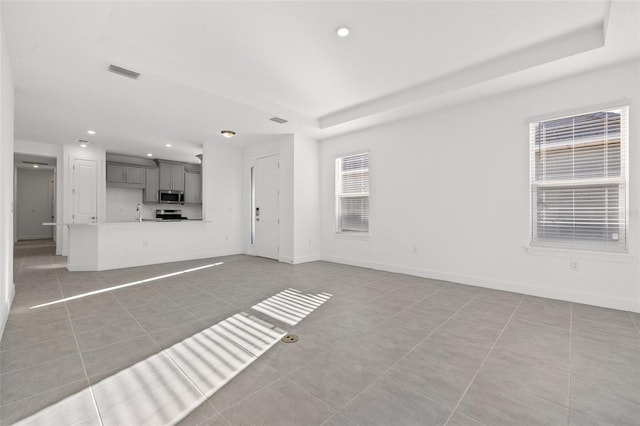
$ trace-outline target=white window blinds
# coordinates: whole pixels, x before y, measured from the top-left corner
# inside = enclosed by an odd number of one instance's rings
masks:
[[[367,233],[369,229],[369,153],[362,153],[341,157],[336,159],[336,180],[335,184],[336,202],[336,232],[341,233],[347,232],[362,233]]]
[[[627,164],[628,127],[627,123],[628,107],[617,108],[568,117],[530,123],[530,182],[531,204],[531,245],[604,251],[625,252],[627,248],[626,232]]]

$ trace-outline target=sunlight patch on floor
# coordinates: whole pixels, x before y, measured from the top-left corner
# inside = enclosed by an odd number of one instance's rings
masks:
[[[330,293],[305,294],[293,288],[289,288],[253,306],[252,309],[260,312],[268,316],[293,326],[297,325],[299,322],[332,297]]]
[[[234,315],[160,352],[22,420],[17,425],[34,425],[45,424],[68,425],[77,423],[111,425],[164,425],[173,424],[183,418],[253,362],[282,338],[286,332],[264,321],[243,312]]]
[[[124,288],[146,283],[195,271],[221,265],[225,262],[217,262],[219,263],[210,264],[184,270],[162,275],[141,280],[123,284],[102,289],[84,293],[77,295],[30,307],[29,309],[35,309],[53,305],[83,298],[90,296],[99,294]]]

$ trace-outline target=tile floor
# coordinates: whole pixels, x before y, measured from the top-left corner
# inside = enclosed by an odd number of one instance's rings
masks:
[[[99,383],[240,311],[247,312],[301,337],[295,344],[278,343],[182,420],[181,425],[578,425],[640,425],[640,314],[631,313],[317,261],[295,266],[245,255],[99,272],[68,272],[49,241],[16,244],[14,268],[16,295],[0,346],[0,424],[9,425],[72,395],[95,395]],[[331,293],[333,297],[294,327],[249,308],[285,289]],[[35,309],[29,307],[77,295],[212,263],[225,264]],[[108,423],[98,415],[82,424]],[[162,378],[140,377],[141,383]]]

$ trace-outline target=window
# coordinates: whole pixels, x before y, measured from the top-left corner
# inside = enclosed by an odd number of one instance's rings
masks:
[[[369,153],[361,153],[342,157],[336,159],[336,183],[335,187],[336,195],[336,233],[367,233],[369,229]]]
[[[627,167],[626,163],[628,138],[627,125],[627,107],[605,110],[580,115],[530,123],[530,182],[531,204],[531,245],[604,251],[627,252],[626,229]]]

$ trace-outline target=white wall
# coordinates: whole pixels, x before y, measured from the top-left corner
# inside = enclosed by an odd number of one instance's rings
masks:
[[[638,215],[640,204],[640,157],[638,109],[640,64],[634,61],[534,87],[500,95],[407,120],[322,141],[321,149],[322,250],[324,259],[464,283],[635,311],[640,311],[640,223]],[[567,253],[563,255],[531,255],[525,249],[529,242],[528,121],[532,118],[590,111],[594,106],[630,104],[630,117],[629,256],[616,257]],[[334,234],[334,156],[361,150],[371,150],[370,235],[369,239],[350,239]],[[578,271],[569,270],[569,258],[578,260]]]
[[[106,222],[134,221],[137,216],[136,206],[140,202],[143,218],[155,218],[155,209],[180,209],[182,212],[182,216],[192,219],[202,219],[202,207],[199,205],[193,205],[189,204],[183,205],[175,205],[143,203],[143,190],[141,189],[107,186],[106,191]]]
[[[0,15],[0,335],[2,334],[14,295],[13,272],[13,178],[14,171],[13,164],[14,130],[13,126],[14,114],[14,87],[6,42],[2,24],[2,20]]]
[[[300,263],[320,259],[320,146],[318,141],[299,135],[294,136],[294,177],[293,181],[294,203],[294,218],[293,233],[294,239],[293,243],[294,249],[293,263]]]
[[[54,176],[53,169],[17,168],[15,216],[17,240],[38,239],[52,238],[52,232],[53,230],[51,226],[43,226],[42,222],[52,222],[53,207],[52,200],[53,196],[51,184]]]
[[[36,155],[56,158],[55,178],[56,184],[56,212],[55,214],[56,222],[62,222],[64,202],[63,181],[62,177],[64,173],[63,160],[63,145],[50,144],[16,139],[14,146],[14,152],[16,153]],[[63,246],[62,246],[64,226],[56,226],[54,232],[55,232],[56,250],[56,255],[62,255]]]
[[[240,149],[204,143],[203,148],[202,177],[203,181],[203,204],[202,208],[203,218],[207,223],[207,232],[202,236],[203,242],[213,252],[223,254],[238,254],[242,252],[242,153]]]

